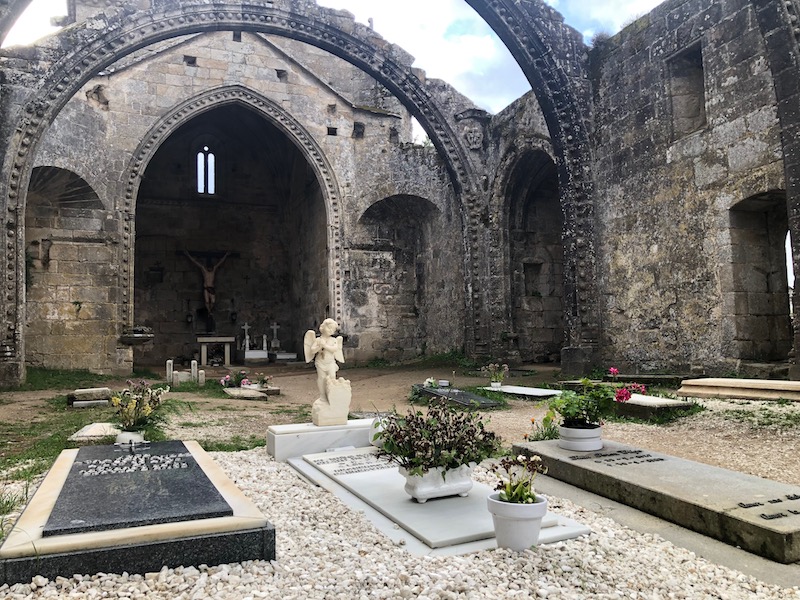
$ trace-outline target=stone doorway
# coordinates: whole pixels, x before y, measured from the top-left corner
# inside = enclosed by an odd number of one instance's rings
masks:
[[[741,201],[730,210],[730,228],[732,276],[726,321],[724,354],[730,358],[761,362],[786,360],[792,346],[792,338],[785,244],[788,227],[785,190],[775,190],[752,196]]]
[[[563,303],[563,266],[564,262],[562,241],[563,219],[559,198],[559,189],[556,167],[549,155],[536,149],[523,155],[514,169],[510,178],[509,237],[511,274],[512,322],[521,359],[527,362],[555,362],[559,360],[564,338]]]
[[[158,364],[169,358],[191,358],[197,349],[196,337],[212,332],[217,336],[235,336],[240,350],[247,322],[252,346],[259,348],[264,335],[272,339],[271,323],[279,323],[282,350],[299,352],[302,333],[326,315],[329,307],[327,214],[320,185],[311,166],[290,139],[269,121],[250,108],[235,103],[223,105],[195,116],[170,135],[156,152],[144,172],[137,200],[134,290],[135,323],[153,327],[157,343],[133,350],[136,363]],[[208,317],[201,269],[186,256],[185,250],[209,269],[227,256],[215,271],[213,320]]]

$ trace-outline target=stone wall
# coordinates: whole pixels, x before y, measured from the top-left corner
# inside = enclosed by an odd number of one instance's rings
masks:
[[[71,100],[49,131],[36,163],[48,168],[55,164],[93,189],[97,203],[88,226],[105,254],[95,256],[97,274],[91,282],[75,276],[73,293],[66,293],[52,274],[65,251],[60,237],[78,235],[64,218],[41,221],[35,202],[28,206],[28,246],[34,250],[52,242],[51,264],[33,263],[28,348],[34,364],[124,371],[132,362],[157,365],[167,358],[190,359],[197,349],[196,336],[209,332],[235,336],[241,348],[244,322],[250,325],[251,344],[259,344],[273,322],[278,322],[283,349],[297,351],[302,334],[328,316],[336,317],[335,297],[344,297],[342,331],[347,335],[349,360],[408,357],[427,351],[429,307],[445,303],[454,318],[444,328],[431,327],[436,349],[460,348],[463,317],[461,229],[445,169],[432,149],[410,145],[411,119],[394,98],[373,109],[363,102],[385,96],[379,85],[340,59],[300,42],[226,32],[161,43],[157,53],[139,51],[109,67]],[[192,95],[233,84],[247,87],[285,109],[313,138],[330,165],[330,173],[319,173],[285,132],[248,108],[227,104],[208,110],[202,103],[165,138],[142,174],[135,213],[126,219],[116,206],[131,156],[164,115]],[[398,238],[387,270],[366,267],[359,249],[372,226],[365,212],[389,198],[399,198],[398,212],[383,224]],[[82,328],[80,344],[106,350],[90,362],[79,351],[53,352],[53,330],[79,316],[97,329]],[[217,193],[206,197],[196,192],[194,143],[212,144],[217,162]],[[200,269],[185,257],[187,249],[211,266],[227,252],[231,253],[217,272],[213,325],[206,315]],[[155,331],[155,341],[131,350],[116,343],[126,317]],[[104,291],[105,313],[99,318],[85,298],[81,315],[73,314],[79,290],[86,296],[90,284]],[[319,185],[321,177],[332,178],[342,195],[334,207]],[[413,213],[419,202],[430,206],[409,233],[403,214]],[[118,244],[127,230],[136,236],[132,257]],[[133,262],[132,279],[126,279],[118,266],[124,260]],[[120,298],[130,292],[133,315],[127,315]],[[340,231],[340,243],[333,242],[332,229]],[[74,257],[84,270],[87,257]],[[345,276],[337,281],[336,266]],[[433,234],[441,226],[447,234]]]
[[[602,360],[627,369],[681,371],[696,366],[717,373],[735,370],[740,360],[783,360],[791,347],[785,261],[774,253],[786,234],[786,217],[769,220],[766,215],[775,208],[786,215],[780,131],[770,70],[764,58],[765,50],[749,1],[718,2],[672,1],[666,2],[593,50],[597,175],[598,252],[601,257],[600,281],[604,302]],[[773,258],[753,247],[740,232],[743,221],[760,231],[755,235],[773,240]]]

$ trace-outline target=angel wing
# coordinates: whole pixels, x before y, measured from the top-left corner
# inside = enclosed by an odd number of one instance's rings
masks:
[[[335,338],[336,342],[337,348],[334,354],[334,359],[340,363],[344,363],[343,348],[343,337],[340,336]]]
[[[312,362],[315,358],[315,354],[312,350],[312,345],[316,339],[316,335],[313,330],[309,330],[305,333],[303,341],[304,353],[306,363]]]

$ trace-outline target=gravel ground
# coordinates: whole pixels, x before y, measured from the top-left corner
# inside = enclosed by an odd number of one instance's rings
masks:
[[[275,562],[257,561],[211,567],[164,569],[143,576],[100,574],[55,579],[35,578],[33,582],[0,589],[0,594],[9,599],[56,598],[248,599],[252,598],[313,599],[384,599],[395,598],[440,599],[542,598],[557,599],[603,598],[608,599],[638,598],[645,599],[679,598],[774,599],[800,598],[800,589],[781,589],[709,562],[658,537],[632,531],[564,499],[550,498],[553,510],[591,526],[593,533],[587,536],[518,553],[501,550],[482,551],[458,557],[419,557],[410,555],[375,529],[362,513],[350,510],[335,497],[300,479],[289,466],[272,461],[262,448],[238,453],[212,453],[215,459],[276,526],[278,556]],[[489,475],[480,468],[475,479],[489,482]]]
[[[415,557],[384,536],[360,513],[349,509],[330,493],[310,485],[286,465],[272,461],[263,448],[237,453],[211,453],[233,480],[253,500],[277,528],[277,561],[168,569],[144,575],[87,574],[50,581],[40,577],[29,583],[0,588],[0,598],[280,598],[287,599],[438,598],[659,599],[663,598],[800,599],[800,588],[778,588],[708,561],[657,536],[635,532],[566,499],[550,497],[551,509],[591,527],[591,535],[518,553],[501,550],[483,551],[456,557]],[[703,400],[706,411],[665,426],[609,422],[604,429],[605,438],[800,486],[800,403]],[[539,419],[545,410],[538,404],[513,399],[509,410],[490,413],[491,425],[509,444],[530,431],[530,417]],[[246,437],[252,429],[263,435],[263,422],[256,425],[245,410],[228,425]],[[5,489],[25,493],[24,484],[8,481]],[[483,468],[476,471],[477,480],[491,481]],[[374,407],[383,411],[389,405],[379,400]],[[291,403],[291,398],[281,398],[280,402]]]

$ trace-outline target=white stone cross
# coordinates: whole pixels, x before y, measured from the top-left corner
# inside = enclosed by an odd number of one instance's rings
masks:
[[[246,351],[250,349],[250,343],[249,330],[251,329],[251,325],[250,327],[246,321],[245,323],[242,327],[242,328],[245,332],[243,347],[244,350]]]
[[[270,326],[270,330],[271,328],[273,332],[273,339],[277,339],[277,332],[280,327],[276,322],[272,322],[274,323]]]

